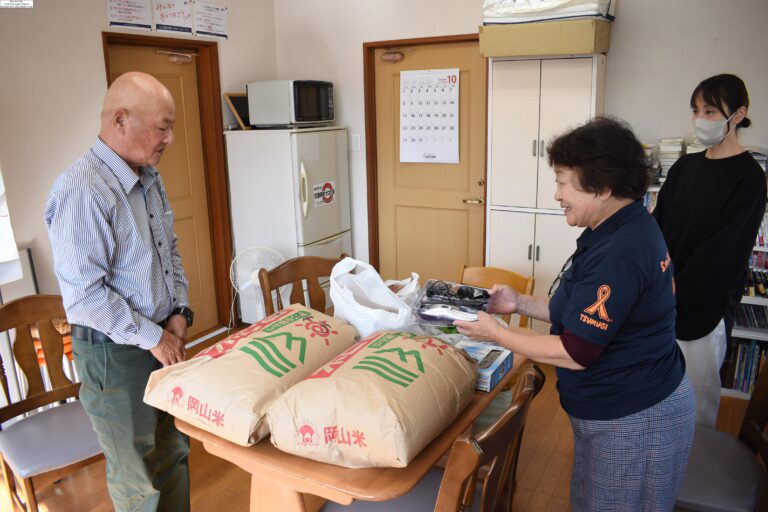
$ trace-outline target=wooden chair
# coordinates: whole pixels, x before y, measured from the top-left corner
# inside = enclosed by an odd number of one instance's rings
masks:
[[[516,469],[526,417],[531,401],[543,386],[546,377],[536,365],[528,365],[518,379],[513,400],[510,406],[498,421],[476,436],[463,434],[454,442],[445,470],[433,468],[417,486],[403,497],[387,502],[371,502],[357,501],[346,507],[331,502],[322,509],[326,512],[381,512],[395,510],[399,512],[422,512],[429,509],[429,503],[435,503],[434,512],[454,512],[461,511],[486,512],[511,512],[516,482]],[[481,482],[477,475],[482,467],[487,467],[488,471]]]
[[[529,295],[533,294],[535,279],[531,276],[526,277],[517,273],[503,269],[494,267],[468,267],[464,264],[460,270],[458,282],[462,284],[484,288],[490,288],[495,284],[501,284],[506,285],[519,293]],[[520,315],[519,327],[526,328],[529,326],[529,318],[525,316]],[[509,323],[511,315],[504,315],[504,320]]]
[[[325,313],[326,307],[325,293],[320,284],[319,278],[330,276],[333,266],[348,255],[343,253],[338,259],[309,256],[293,258],[268,271],[264,268],[259,269],[259,281],[263,296],[265,312],[268,316],[284,308],[279,290],[282,286],[293,284],[290,296],[290,303],[299,303]],[[310,304],[306,304],[303,282],[306,281]],[[272,293],[275,289],[276,302],[273,302]]]
[[[768,365],[764,365],[752,394],[737,437],[710,427],[696,426],[693,444],[683,484],[675,505],[683,510],[696,511],[768,511],[768,476],[765,467],[768,462],[768,435],[764,432],[768,421]]]
[[[71,382],[64,372],[63,365],[64,349],[62,335],[54,326],[53,320],[66,317],[60,296],[36,295],[15,300],[0,307],[0,332],[6,332],[15,328],[16,335],[12,350],[14,361],[7,361],[0,369],[0,381],[8,405],[0,408],[0,424],[15,418],[20,418],[0,433],[0,462],[5,480],[5,490],[15,505],[28,512],[37,511],[36,490],[60,479],[69,473],[103,458],[96,435],[79,400],[65,402],[69,399],[77,398],[80,384]],[[6,374],[14,371],[13,364],[18,365],[27,380],[27,396],[12,404]],[[39,364],[31,331],[31,327],[36,327],[45,360],[43,367]],[[51,389],[46,390],[45,381],[41,372],[45,368]],[[41,411],[37,410],[52,404]]]

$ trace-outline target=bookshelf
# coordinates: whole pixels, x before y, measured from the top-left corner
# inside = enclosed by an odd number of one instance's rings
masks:
[[[750,276],[735,316],[733,329],[728,344],[725,360],[721,370],[722,396],[730,399],[749,400],[752,389],[768,356],[768,292],[764,289],[768,284],[768,230],[768,215],[766,215],[758,232],[749,262]]]

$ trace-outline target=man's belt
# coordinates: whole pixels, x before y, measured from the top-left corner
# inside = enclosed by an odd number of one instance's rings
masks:
[[[95,329],[81,325],[73,324],[71,327],[71,333],[74,338],[85,339],[97,343],[113,343],[110,337],[104,333]]]

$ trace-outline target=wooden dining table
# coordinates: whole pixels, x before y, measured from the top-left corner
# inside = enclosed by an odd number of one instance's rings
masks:
[[[383,501],[394,499],[405,494],[414,487],[451,447],[456,438],[470,429],[473,423],[499,392],[507,387],[517,376],[526,361],[525,357],[515,354],[512,367],[491,392],[476,391],[470,403],[451,424],[404,468],[347,468],[316,461],[279,451],[267,438],[249,448],[238,445],[177,419],[176,424],[179,430],[191,437],[200,441],[208,452],[233,463],[251,474],[250,512],[316,512],[329,500],[345,505],[351,504],[354,500]]]

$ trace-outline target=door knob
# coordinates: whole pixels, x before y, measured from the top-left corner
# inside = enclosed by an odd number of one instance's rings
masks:
[[[463,203],[468,204],[484,204],[484,199],[480,198],[476,198],[474,199],[463,199]]]

